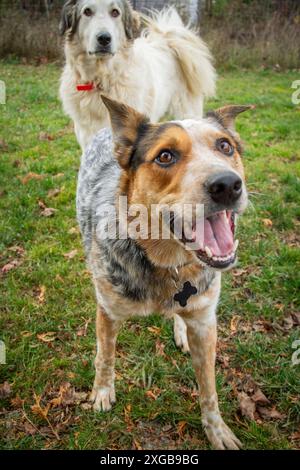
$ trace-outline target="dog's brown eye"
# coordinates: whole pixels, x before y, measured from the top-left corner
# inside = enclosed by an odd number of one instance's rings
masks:
[[[157,163],[162,166],[168,166],[174,163],[175,163],[176,159],[174,155],[169,151],[168,150],[164,150],[157,156],[155,160],[156,162]]]
[[[217,149],[227,156],[232,156],[234,152],[234,148],[227,139],[221,139],[217,141]]]
[[[119,16],[120,14],[119,10],[115,9],[114,8],[111,12],[111,16],[115,18]]]
[[[83,12],[85,16],[89,17],[92,16],[93,13],[91,9],[89,8],[85,8]]]

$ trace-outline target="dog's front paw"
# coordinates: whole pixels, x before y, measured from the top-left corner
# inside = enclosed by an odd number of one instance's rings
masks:
[[[112,405],[116,402],[115,389],[113,384],[112,386],[108,387],[94,387],[91,393],[90,397],[90,401],[93,402],[93,407],[95,411],[109,411],[112,407]]]
[[[176,345],[176,346],[182,350],[182,352],[186,353],[190,351],[187,336],[187,328],[185,323],[183,319],[178,315],[174,315],[174,337]]]
[[[243,445],[226,424],[220,416],[214,423],[203,420],[203,423],[206,434],[213,448],[217,450],[226,450],[224,449],[233,450],[239,450]]]

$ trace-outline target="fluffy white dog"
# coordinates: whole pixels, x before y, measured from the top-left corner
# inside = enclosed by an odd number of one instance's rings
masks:
[[[204,98],[213,95],[215,91],[215,72],[208,48],[198,35],[183,24],[176,10],[172,8],[153,14],[151,18],[143,17],[145,27],[140,33],[140,17],[127,0],[68,0],[64,6],[60,26],[60,33],[65,36],[65,48],[66,64],[61,78],[60,94],[65,111],[74,121],[76,136],[83,150],[98,130],[109,125],[108,113],[99,95],[104,94],[116,100],[124,102],[150,117],[152,121],[158,121],[167,113],[177,118],[201,117]]]

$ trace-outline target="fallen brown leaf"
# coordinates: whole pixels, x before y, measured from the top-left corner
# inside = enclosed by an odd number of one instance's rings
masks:
[[[269,408],[258,406],[257,409],[258,412],[263,419],[268,420],[273,420],[271,419],[277,420],[281,420],[285,418],[285,415],[279,412],[275,407]]]
[[[156,335],[160,335],[161,331],[161,328],[154,326],[149,326],[151,327],[147,327],[147,330],[152,333]]]
[[[273,225],[273,223],[271,219],[269,219],[265,218],[267,219],[262,219],[262,221],[266,228],[267,227],[272,227]]]
[[[4,383],[0,385],[0,397],[1,399],[6,398],[11,394],[11,387],[9,383],[10,382],[5,381]]]
[[[300,427],[299,430],[293,433],[290,437],[291,440],[294,441],[300,441]]]
[[[23,247],[16,245],[9,247],[8,250],[13,252],[22,257],[23,256],[24,256],[25,251]]]
[[[54,176],[52,177],[56,179],[64,177],[64,173],[58,173],[56,175],[52,175]]]
[[[160,392],[155,393],[151,390],[149,390],[145,392],[145,395],[149,398],[154,399],[152,400],[157,400],[158,396],[159,396]]]
[[[14,408],[19,409],[19,408],[23,408],[23,406],[25,402],[25,400],[20,398],[20,397],[18,394],[17,396],[11,399],[11,404]]]
[[[180,421],[177,426],[177,433],[179,434],[180,438],[183,438],[185,427],[186,429],[187,422],[183,421]]]
[[[66,253],[63,255],[66,259],[70,259],[70,260],[74,258],[76,255],[77,257],[78,251],[77,249],[73,249],[75,250],[70,251],[72,252]]]
[[[55,188],[57,189],[52,189],[48,191],[47,197],[49,198],[53,198],[58,196],[61,192],[61,189]]]
[[[299,326],[300,324],[300,312],[293,312],[291,315],[295,326]]]
[[[34,435],[38,432],[36,428],[30,423],[26,421],[25,420],[24,426],[24,430],[25,434],[33,436]]]
[[[45,175],[39,174],[33,172],[29,172],[26,176],[22,177],[18,177],[23,185],[26,185],[29,181],[34,180],[41,180],[45,178]]]
[[[81,337],[83,336],[84,338],[87,334],[87,332],[88,326],[91,321],[91,319],[87,319],[89,320],[86,320],[85,324],[78,329],[77,332],[77,336]]]
[[[44,304],[45,300],[46,287],[44,286],[40,286],[38,289],[37,295],[37,299],[39,304]]]
[[[81,232],[80,231],[79,227],[71,227],[73,228],[69,229],[68,233],[71,235],[77,235]]]
[[[244,392],[239,392],[238,395],[239,407],[241,411],[242,415],[250,419],[251,420],[255,420],[255,416],[254,415],[256,408],[255,404],[249,396]]]
[[[137,450],[143,450],[142,446],[141,445],[137,439],[134,439],[133,441],[134,445],[134,449]]]
[[[1,268],[1,271],[4,275],[5,274],[14,269],[20,266],[21,262],[20,260],[16,259],[14,260],[13,260],[8,263]]]
[[[156,354],[162,357],[166,357],[166,354],[164,350],[165,349],[165,345],[166,344],[162,343],[158,338],[155,345],[156,349]]]
[[[56,337],[56,333],[54,332],[47,332],[45,333],[37,334],[37,338],[41,341],[45,343],[49,343],[55,341]]]
[[[50,141],[54,140],[54,137],[49,134],[46,132],[40,132],[39,136],[39,140],[42,141]]]
[[[264,394],[260,389],[257,389],[255,393],[251,396],[252,401],[256,403],[257,404],[262,405],[266,405],[270,404],[270,402]]]
[[[44,408],[41,404],[41,396],[34,393],[35,404],[31,406],[32,413],[41,417],[42,418],[47,420],[47,416],[51,405],[48,403]]]

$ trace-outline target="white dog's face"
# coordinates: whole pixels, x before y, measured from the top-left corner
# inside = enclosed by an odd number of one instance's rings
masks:
[[[126,40],[132,39],[136,36],[137,22],[137,15],[132,9],[127,0],[68,0],[64,6],[62,14],[62,18],[60,26],[62,35],[67,31],[69,40],[76,36],[86,53],[91,56],[95,56],[103,58],[108,58],[114,55],[125,44]]]
[[[82,44],[89,55],[98,55],[105,56],[114,55],[119,49],[126,37],[122,19],[122,10],[119,2],[110,0],[84,0],[79,3],[78,10],[80,17],[78,32]]]

